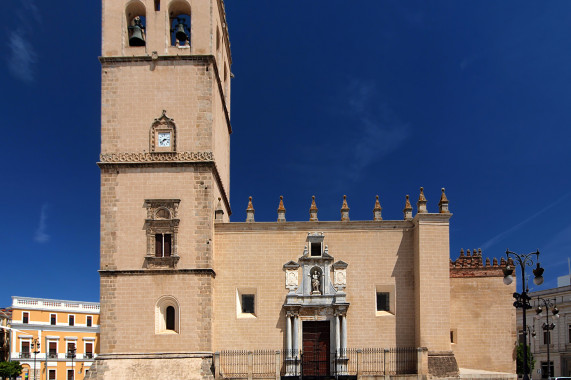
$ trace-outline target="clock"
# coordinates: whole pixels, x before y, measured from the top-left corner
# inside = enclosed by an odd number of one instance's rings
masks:
[[[162,133],[158,133],[158,147],[170,147],[171,143],[171,133],[169,132],[160,132]]]

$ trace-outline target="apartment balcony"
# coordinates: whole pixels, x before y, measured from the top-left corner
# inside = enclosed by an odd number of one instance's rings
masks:
[[[20,352],[19,355],[20,358],[31,358],[31,353],[29,352]]]

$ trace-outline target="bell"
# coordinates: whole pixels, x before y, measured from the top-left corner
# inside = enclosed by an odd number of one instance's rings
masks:
[[[185,31],[185,25],[183,20],[182,22],[179,18],[176,28],[176,31],[175,36],[177,40],[181,42],[185,42],[188,38],[188,37]]]
[[[143,31],[144,27],[141,24],[141,22],[139,18],[135,18],[133,26],[129,26],[129,30],[131,31],[131,35],[129,39],[129,45],[132,46],[145,46],[145,43]]]

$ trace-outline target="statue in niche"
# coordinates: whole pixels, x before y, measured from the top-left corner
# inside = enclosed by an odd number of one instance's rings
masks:
[[[310,275],[311,279],[312,290],[312,294],[321,294],[320,287],[320,273],[318,270],[314,270],[313,272],[314,273]]]

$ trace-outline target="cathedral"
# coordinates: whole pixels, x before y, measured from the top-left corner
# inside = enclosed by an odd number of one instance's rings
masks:
[[[480,250],[463,250],[455,260],[450,260],[449,229],[452,214],[444,188],[436,209],[428,209],[422,187],[412,200],[403,195],[403,219],[383,220],[380,201],[372,202],[371,220],[350,220],[348,200],[342,202],[339,220],[325,221],[318,219],[318,199],[308,199],[308,220],[288,221],[284,199],[276,199],[276,222],[256,222],[252,198],[242,222],[230,222],[230,139],[232,132],[230,113],[232,60],[224,0],[102,0],[101,107],[101,219],[100,266],[101,321],[100,354],[86,379],[253,379],[359,377],[461,378],[464,369],[489,371],[496,378],[515,379],[516,327],[512,296],[516,285],[507,286],[502,283],[504,261],[484,259]]]

